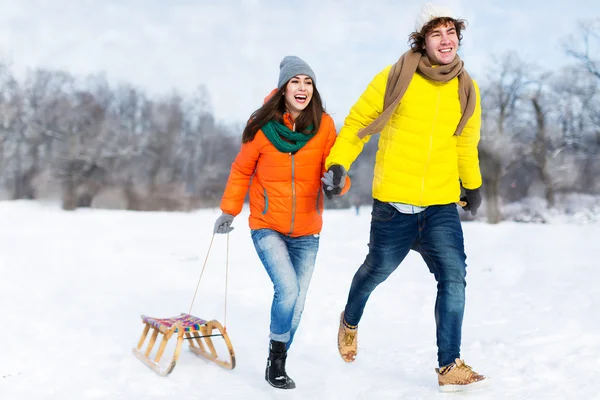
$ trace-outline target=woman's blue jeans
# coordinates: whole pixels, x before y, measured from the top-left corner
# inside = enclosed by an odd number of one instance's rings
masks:
[[[437,296],[435,304],[435,318],[439,365],[443,366],[454,362],[455,358],[460,358],[461,335],[465,303],[466,271],[466,259],[462,228],[457,209],[455,204],[432,206],[417,214],[402,214],[390,204],[374,200],[370,235],[369,252],[364,262],[354,276],[344,314],[346,322],[351,325],[358,325],[369,297],[373,290],[389,276],[400,264],[411,249],[420,253],[437,282]]]
[[[315,265],[319,242],[319,235],[313,235],[297,237],[290,237],[269,229],[251,230],[251,235],[258,255],[274,285],[274,295],[271,308],[270,339],[286,343],[289,350],[300,321],[304,307],[307,293]]]

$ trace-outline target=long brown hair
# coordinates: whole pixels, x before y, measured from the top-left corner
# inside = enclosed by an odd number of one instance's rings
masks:
[[[253,140],[258,130],[269,121],[274,120],[284,124],[283,117],[286,111],[285,100],[284,94],[287,86],[287,82],[266,102],[260,108],[253,112],[242,134],[242,144]],[[320,95],[313,81],[313,94],[310,103],[298,116],[295,121],[295,125],[296,131],[308,134],[316,133],[319,129],[323,114],[325,111]],[[312,125],[312,129],[307,131],[307,128]]]
[[[466,27],[466,21],[462,19],[455,19],[448,17],[442,17],[436,18],[424,25],[420,32],[414,32],[409,35],[409,43],[412,50],[419,53],[425,54],[426,35],[439,26],[446,25],[454,25],[459,41],[459,47],[461,44],[462,38],[462,32]]]

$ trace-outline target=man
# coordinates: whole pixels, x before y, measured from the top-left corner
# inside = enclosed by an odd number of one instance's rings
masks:
[[[347,172],[373,133],[381,132],[374,171],[372,220],[368,255],[354,276],[345,309],[341,314],[338,341],[339,352],[346,362],[354,361],[357,351],[358,325],[371,292],[397,268],[411,249],[420,253],[438,283],[435,313],[439,368],[436,369],[440,391],[467,391],[487,383],[486,377],[476,373],[460,359],[461,333],[465,302],[466,266],[462,229],[456,205],[459,200],[464,209],[475,215],[481,203],[480,188],[482,181],[480,172],[477,147],[480,137],[481,112],[478,88],[468,75],[457,52],[466,23],[444,7],[426,4],[417,18],[414,32],[409,35],[411,48],[393,65],[386,68],[375,77],[350,111],[326,162],[327,171],[322,180],[326,194],[340,194],[344,186]],[[460,198],[461,185],[467,196]]]

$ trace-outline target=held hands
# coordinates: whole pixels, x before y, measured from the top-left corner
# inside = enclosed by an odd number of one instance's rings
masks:
[[[231,227],[232,221],[233,223],[234,216],[224,213],[222,215],[218,217],[215,223],[213,233],[219,234],[223,234],[231,232],[234,228],[235,227]]]
[[[328,170],[324,174],[321,180],[323,184],[322,186],[325,194],[330,201],[333,197],[333,195],[340,195],[345,184],[347,173],[344,167],[340,165],[335,164],[330,166]]]
[[[480,188],[470,190],[472,189],[465,189],[465,195],[459,199],[467,204],[463,206],[463,210],[470,211],[472,216],[475,216],[479,207],[481,206],[482,198],[480,192]]]

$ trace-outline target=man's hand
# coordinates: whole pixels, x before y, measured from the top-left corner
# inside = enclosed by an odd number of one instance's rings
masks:
[[[471,190],[469,189],[465,189],[465,195],[459,200],[466,202],[466,206],[463,206],[463,210],[470,211],[472,216],[475,216],[479,207],[481,206],[482,198],[480,192],[480,188]]]
[[[330,166],[328,170],[324,174],[321,180],[323,184],[322,186],[326,196],[330,201],[333,197],[333,195],[340,195],[345,184],[347,173],[344,167],[340,165],[335,164]]]

